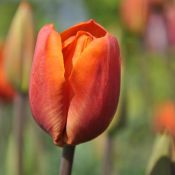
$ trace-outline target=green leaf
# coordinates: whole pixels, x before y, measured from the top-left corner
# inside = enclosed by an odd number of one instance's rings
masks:
[[[170,151],[171,141],[171,137],[166,134],[162,134],[164,135],[159,135],[156,139],[155,145],[154,145],[152,154],[150,160],[148,164],[148,167],[146,175],[172,175],[171,172],[171,162]]]

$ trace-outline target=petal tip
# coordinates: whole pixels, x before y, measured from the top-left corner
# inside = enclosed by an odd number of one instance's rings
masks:
[[[31,5],[26,1],[24,0],[20,3],[19,7],[29,9],[31,9]]]
[[[97,25],[101,27],[102,27],[100,24],[99,25],[95,19],[89,19],[87,22],[87,23]]]
[[[47,24],[45,25],[41,28],[39,32],[39,36],[44,34],[45,35],[50,34],[54,29],[54,24]]]
[[[54,28],[54,24],[50,23],[51,24],[47,24],[42,27],[40,31],[44,32],[53,30]]]
[[[47,24],[42,28],[53,29],[54,29],[54,24],[52,23],[48,24]]]
[[[89,21],[87,22],[91,23],[95,23],[97,22],[93,19],[89,19]]]

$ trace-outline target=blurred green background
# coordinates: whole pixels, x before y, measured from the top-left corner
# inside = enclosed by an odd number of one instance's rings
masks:
[[[154,110],[157,105],[165,101],[174,100],[175,96],[175,55],[172,50],[164,53],[154,52],[148,51],[144,46],[144,36],[128,31],[122,20],[120,9],[122,0],[29,0],[32,6],[34,15],[36,36],[39,29],[46,23],[54,23],[58,31],[62,31],[68,27],[78,22],[93,18],[107,29],[111,33],[118,38],[121,49],[121,53],[123,73],[122,78],[122,93],[120,103],[126,106],[126,114],[119,117],[124,117],[125,121],[119,131],[116,126],[116,131],[113,137],[113,175],[143,175],[145,173],[156,135],[153,128],[153,124]],[[30,109],[28,109],[27,124],[24,135],[25,153],[24,163],[25,171],[25,175],[58,175],[59,164],[61,153],[61,148],[55,146],[52,142],[51,138],[40,129],[34,121],[30,113]],[[92,141],[77,146],[73,170],[73,175],[97,175],[102,174],[103,160],[103,155],[105,140],[105,133]],[[13,163],[15,159],[13,152],[13,104],[2,104],[0,107],[0,175],[13,175]],[[4,42],[12,19],[19,4],[18,0],[0,0],[0,40]],[[125,96],[126,103],[122,103]]]

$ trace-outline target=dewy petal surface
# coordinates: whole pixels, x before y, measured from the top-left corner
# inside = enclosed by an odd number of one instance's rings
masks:
[[[113,37],[106,33],[105,37],[100,38],[95,40],[89,44],[87,48],[82,53],[80,57],[73,68],[69,81],[73,91],[74,95],[71,101],[69,108],[66,129],[65,142],[68,144],[76,144],[84,142],[94,138],[104,131],[109,124],[112,119],[117,106],[119,94],[120,86],[120,71],[119,48],[117,42]]]
[[[39,33],[37,41],[35,53],[33,62],[31,79],[30,86],[30,103],[32,111],[34,117],[41,127],[47,131],[53,138],[55,144],[62,145],[62,135],[64,132],[66,122],[68,103],[68,98],[66,92],[66,85],[64,75],[65,71],[64,68],[64,64],[62,52],[61,38],[57,32],[55,32],[52,25],[48,25],[43,27]]]

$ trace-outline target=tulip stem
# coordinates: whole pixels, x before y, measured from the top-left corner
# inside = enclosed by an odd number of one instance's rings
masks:
[[[103,169],[102,175],[111,175],[112,173],[112,162],[113,142],[112,137],[109,133],[106,137],[105,147],[104,154],[103,168],[102,171]]]
[[[61,159],[60,168],[60,175],[71,175],[73,162],[74,154],[75,150],[75,146],[70,146],[68,145],[64,147],[63,150]]]
[[[23,146],[23,139],[25,124],[26,112],[27,100],[26,96],[20,93],[16,96],[15,100],[15,104],[14,108],[15,108],[14,127],[15,142],[16,154],[16,171],[15,175],[23,175]]]

